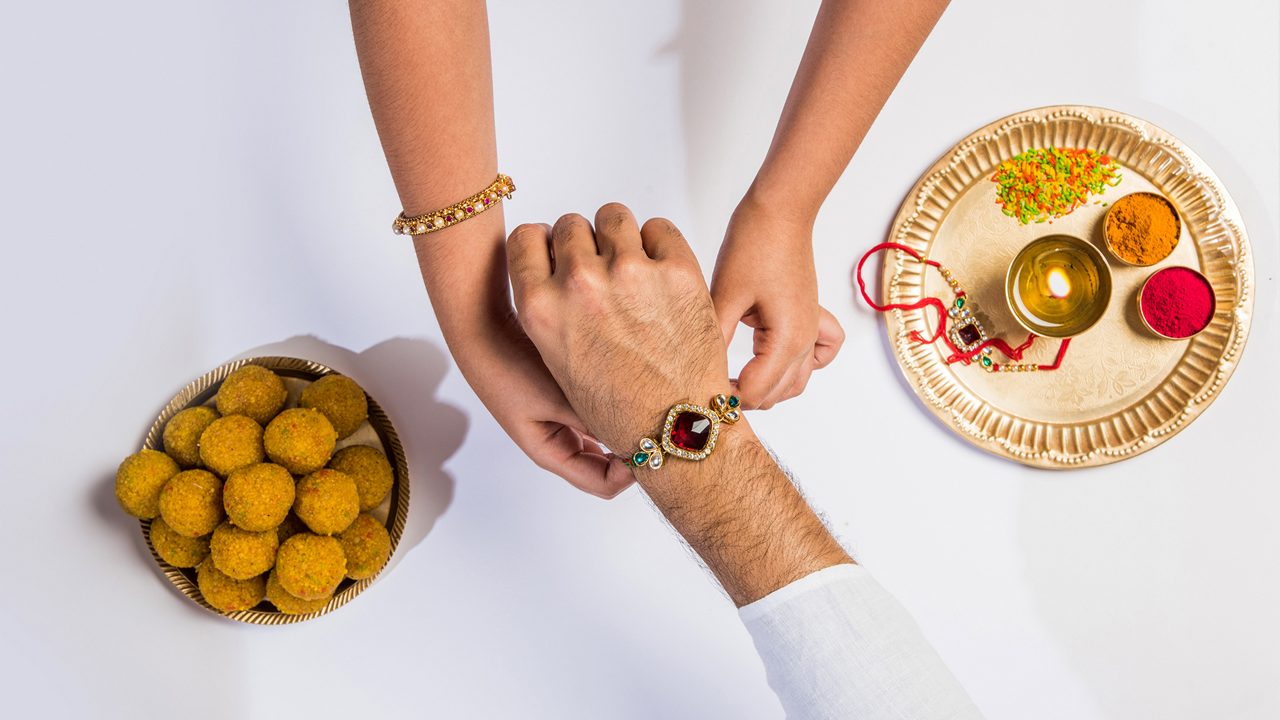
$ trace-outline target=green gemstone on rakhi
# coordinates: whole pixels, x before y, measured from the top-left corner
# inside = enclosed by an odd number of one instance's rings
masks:
[[[729,408],[737,408],[740,404],[740,399],[735,395],[730,395],[727,401]]]
[[[980,358],[980,361],[983,367],[990,367],[993,363],[992,359],[988,356],[985,355]]]
[[[965,300],[962,296],[956,298],[954,303],[957,308],[963,308],[965,304]]]
[[[632,457],[632,463],[636,466],[643,466],[649,459],[649,454],[645,452],[641,451],[635,453]]]

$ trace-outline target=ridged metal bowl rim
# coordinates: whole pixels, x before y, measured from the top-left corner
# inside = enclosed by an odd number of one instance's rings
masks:
[[[336,371],[318,362],[298,358],[278,356],[266,356],[235,360],[219,366],[191,382],[172,398],[154,421],[141,448],[163,451],[162,434],[166,423],[181,410],[205,403],[215,395],[223,380],[240,367],[251,364],[265,367],[283,376],[313,381]],[[149,550],[165,576],[186,598],[215,614],[240,622],[262,625],[280,625],[310,620],[329,613],[347,604],[376,581],[387,565],[372,577],[357,581],[347,581],[322,610],[307,614],[287,614],[274,610],[259,609],[268,603],[264,602],[252,609],[224,614],[207,603],[198,588],[194,569],[174,568],[159,557],[151,543],[149,533],[150,521],[143,519],[140,523],[143,536]],[[387,521],[392,550],[387,559],[393,556],[404,530],[409,508],[410,486],[408,466],[404,451],[394,427],[378,403],[366,391],[370,424],[378,436],[394,470],[394,481]]]

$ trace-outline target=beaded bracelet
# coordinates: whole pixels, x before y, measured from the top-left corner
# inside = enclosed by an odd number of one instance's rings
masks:
[[[735,395],[718,394],[712,400],[709,408],[686,402],[679,403],[671,407],[667,414],[659,442],[647,437],[641,439],[638,444],[639,449],[628,459],[627,464],[632,467],[647,466],[651,469],[657,470],[663,466],[664,456],[668,454],[688,460],[699,461],[709,456],[715,447],[721,424],[734,424],[741,418],[740,399]]]
[[[459,202],[442,209],[412,217],[406,217],[402,211],[393,222],[393,231],[397,234],[417,235],[426,234],[447,228],[475,216],[494,206],[504,198],[510,198],[516,188],[513,181],[509,176],[499,173],[493,183],[483,190]]]

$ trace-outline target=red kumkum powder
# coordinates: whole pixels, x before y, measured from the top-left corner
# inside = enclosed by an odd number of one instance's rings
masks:
[[[1212,318],[1216,302],[1213,289],[1204,277],[1191,269],[1183,267],[1168,267],[1157,272],[1150,277],[1141,292],[1141,311],[1147,324],[1158,333],[1167,337],[1182,339],[1194,335],[1206,327]]]

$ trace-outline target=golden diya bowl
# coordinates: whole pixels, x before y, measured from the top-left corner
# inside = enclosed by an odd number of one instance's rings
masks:
[[[1096,247],[1080,238],[1062,234],[1042,237],[1025,246],[1015,257],[1008,269],[1005,282],[1007,303],[1016,321],[1031,333],[1048,338],[1069,338],[1084,333],[1100,320],[1109,305],[1112,293],[1112,278],[1106,259]]]

